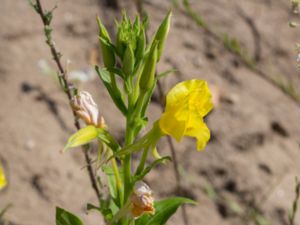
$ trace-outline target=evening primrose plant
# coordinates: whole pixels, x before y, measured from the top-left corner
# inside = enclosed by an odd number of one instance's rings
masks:
[[[98,149],[98,156],[94,163],[102,170],[107,177],[110,194],[102,198],[98,205],[88,204],[88,210],[96,210],[102,214],[107,224],[122,225],[134,224],[139,225],[164,225],[181,204],[195,204],[191,199],[176,197],[156,201],[150,187],[143,181],[145,177],[154,167],[172,159],[168,156],[161,157],[156,147],[159,140],[164,136],[170,135],[179,142],[184,136],[196,138],[196,148],[200,150],[204,149],[210,137],[210,132],[203,119],[212,109],[211,94],[206,81],[193,79],[181,82],[174,86],[168,93],[166,97],[166,106],[164,112],[152,125],[148,125],[148,120],[146,116],[147,109],[157,83],[166,73],[156,74],[156,66],[162,55],[166,39],[170,28],[171,12],[169,12],[161,23],[152,39],[147,44],[145,32],[147,21],[141,21],[138,15],[133,22],[124,12],[122,20],[117,22],[117,31],[116,40],[113,42],[107,30],[99,18],[97,20],[99,31],[99,42],[101,49],[104,67],[95,66],[95,70],[103,83],[116,107],[122,114],[126,120],[126,126],[124,144],[118,143],[111,133],[109,125],[105,121],[91,95],[85,91],[80,91],[72,98],[71,105],[75,115],[87,125],[71,136],[63,151],[79,146],[88,144],[93,141],[97,143]],[[57,224],[83,224],[79,218],[60,208],[57,208]],[[137,152],[142,152],[135,169],[131,163],[132,156]],[[149,126],[148,132],[141,136],[140,131]]]

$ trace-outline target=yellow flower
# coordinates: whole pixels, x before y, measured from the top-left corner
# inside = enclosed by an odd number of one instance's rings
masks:
[[[197,139],[197,149],[202,150],[205,146],[210,137],[210,132],[203,119],[213,107],[211,100],[212,96],[207,84],[206,81],[194,79],[182,82],[173,87],[167,95],[166,100],[166,107],[165,111],[161,117],[159,121],[159,125],[162,133],[173,136],[179,142],[183,136],[189,136],[193,137]]]
[[[4,171],[1,165],[0,166],[0,190],[4,188],[6,186],[7,182],[4,172]]]

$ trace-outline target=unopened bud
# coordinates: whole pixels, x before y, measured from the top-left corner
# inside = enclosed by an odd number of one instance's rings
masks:
[[[140,89],[145,92],[146,91],[147,91],[152,87],[154,83],[156,67],[157,57],[157,51],[158,53],[157,46],[157,42],[154,42],[147,57],[140,79],[139,84]]]
[[[101,22],[99,18],[97,16],[97,20],[99,31],[99,41],[101,46],[102,52],[103,60],[105,67],[109,68],[114,67],[115,63],[115,58],[114,51],[110,44],[110,37],[105,27]]]
[[[157,61],[159,61],[162,53],[169,30],[170,26],[171,18],[171,11],[169,11],[169,12],[161,24],[157,31],[155,35],[154,40],[158,41],[158,46]]]
[[[87,125],[93,125],[97,127],[105,127],[104,119],[99,114],[98,106],[97,106],[92,97],[88,92],[82,91],[78,94],[79,95],[74,96],[71,102],[72,109],[73,109],[77,116],[81,118]]]
[[[125,52],[123,62],[123,70],[126,76],[128,76],[132,75],[134,68],[134,66],[135,60],[133,51],[130,45],[128,45]]]

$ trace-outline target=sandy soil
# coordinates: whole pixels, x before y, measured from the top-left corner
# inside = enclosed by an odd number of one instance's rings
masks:
[[[178,71],[164,80],[164,90],[168,90],[173,84],[185,79],[197,78],[208,80],[220,102],[208,118],[208,124],[212,131],[213,137],[205,151],[197,153],[193,140],[187,140],[177,145],[177,149],[185,195],[199,201],[198,206],[187,206],[187,212],[191,225],[246,224],[256,224],[263,217],[275,225],[287,225],[287,213],[294,197],[294,179],[300,172],[300,153],[299,149],[300,133],[300,107],[279,89],[255,72],[243,65],[237,57],[227,51],[222,44],[200,28],[181,10],[174,10],[173,21],[165,53],[159,67],[159,71],[176,67]],[[79,150],[64,154],[59,152],[69,135],[74,132],[73,119],[65,96],[49,76],[44,76],[38,66],[39,60],[46,60],[54,69],[42,32],[41,21],[25,1],[2,0],[0,10],[0,94],[2,98],[0,112],[0,157],[9,179],[9,185],[0,195],[0,208],[9,203],[14,204],[4,217],[14,225],[47,225],[54,224],[55,205],[61,206],[81,216],[88,225],[102,224],[101,216],[92,213],[86,216],[85,207],[87,202],[95,203],[96,199],[90,185],[84,166],[83,156]],[[294,47],[300,33],[288,27],[288,21],[294,17],[290,14],[289,1],[279,0],[263,0],[228,1],[222,0],[200,1],[193,0],[192,5],[217,32],[229,34],[239,39],[250,55],[256,58],[256,65],[270,77],[274,78],[280,76],[290,80],[299,90],[300,78],[297,69]],[[63,53],[63,62],[72,61],[71,70],[89,69],[91,51],[97,47],[97,28],[94,15],[98,14],[111,29],[115,16],[120,16],[120,13],[106,7],[101,1],[91,0],[60,0],[53,19],[54,38],[58,47]],[[95,79],[80,85],[80,89],[90,91],[94,95],[111,131],[121,140],[124,132],[124,121],[113,105],[99,80]],[[154,191],[157,199],[174,195],[174,175],[171,164],[154,170],[148,177],[147,181]],[[162,19],[171,5],[171,1],[147,0],[144,5],[150,16],[150,35]],[[150,107],[149,117],[151,121],[158,118],[161,110],[155,98]],[[180,211],[171,220],[169,224],[183,224]],[[170,154],[167,145],[163,140],[160,144],[161,154]],[[134,14],[133,4],[126,1],[121,4]],[[42,1],[46,7],[53,7],[56,1]],[[257,211],[254,219],[253,208]],[[299,215],[297,221],[300,225]]]

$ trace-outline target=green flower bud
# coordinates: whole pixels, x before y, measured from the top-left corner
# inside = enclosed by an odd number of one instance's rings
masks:
[[[138,35],[137,44],[136,51],[135,53],[136,63],[140,62],[140,61],[143,57],[145,50],[145,40],[146,40],[144,28],[141,28],[140,33],[139,37]]]
[[[156,67],[157,58],[158,54],[158,42],[155,41],[152,45],[150,51],[147,56],[140,78],[139,83],[140,90],[143,92],[148,92],[146,91],[150,90],[154,83]]]
[[[105,67],[110,68],[115,66],[115,57],[114,50],[111,43],[109,35],[105,27],[101,22],[99,18],[97,16],[97,21],[99,29],[99,40],[102,51],[103,60]]]
[[[135,60],[133,51],[130,45],[128,45],[125,52],[123,62],[123,70],[126,76],[128,76],[132,75],[134,68],[134,66]]]
[[[167,37],[169,31],[171,18],[171,11],[169,11],[167,15],[161,24],[156,33],[154,39],[158,41],[158,46],[157,51],[158,49],[157,57],[157,61],[159,61],[164,47],[165,41]]]

